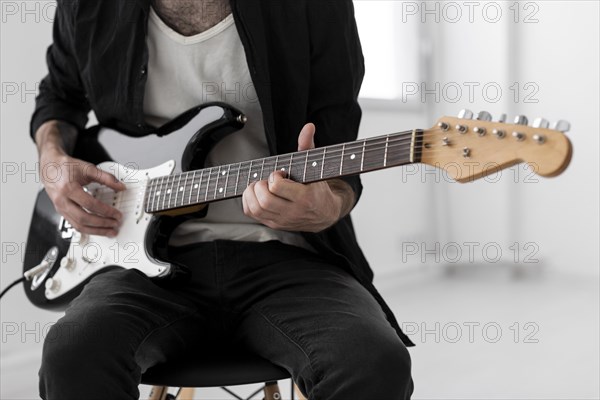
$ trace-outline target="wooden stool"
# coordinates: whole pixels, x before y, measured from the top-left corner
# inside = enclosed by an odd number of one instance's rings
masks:
[[[150,400],[192,400],[194,395],[194,388],[211,387],[220,387],[239,400],[249,400],[263,390],[265,400],[281,400],[282,396],[276,381],[291,378],[286,370],[260,357],[246,352],[240,351],[234,353],[205,356],[198,356],[186,358],[154,366],[143,374],[142,379],[143,384],[153,385]],[[226,387],[254,383],[265,383],[264,387],[258,390],[246,399],[242,398]],[[306,400],[294,384],[295,394],[293,389],[290,396],[292,400],[298,396],[300,400]],[[177,395],[173,396],[167,392],[172,387],[180,388]]]

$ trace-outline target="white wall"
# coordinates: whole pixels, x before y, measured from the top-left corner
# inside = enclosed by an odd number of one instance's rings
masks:
[[[440,22],[435,23],[435,14],[424,14],[420,3],[418,15],[409,14],[407,18],[425,18],[422,31],[432,47],[424,82],[429,91],[440,85],[438,101],[433,94],[426,95],[421,105],[419,111],[399,104],[395,111],[366,109],[360,136],[368,136],[418,127],[430,127],[441,115],[455,115],[462,108],[490,111],[495,119],[502,113],[507,113],[510,119],[517,114],[528,115],[530,123],[537,116],[551,120],[565,119],[571,121],[572,129],[568,134],[574,148],[573,160],[566,172],[556,178],[546,179],[535,176],[523,165],[503,172],[501,178],[494,177],[466,185],[458,184],[423,173],[416,177],[406,177],[412,170],[401,170],[365,175],[364,182],[368,189],[356,210],[355,217],[362,242],[375,268],[384,271],[402,268],[401,243],[414,240],[427,242],[430,250],[438,241],[441,248],[450,243],[458,243],[465,253],[462,261],[469,262],[467,241],[481,244],[475,252],[478,260],[484,260],[481,249],[487,243],[497,243],[503,252],[503,262],[513,262],[516,250],[512,247],[516,241],[521,249],[520,260],[528,253],[550,269],[596,277],[599,273],[598,244],[598,112],[599,108],[598,57],[598,3],[584,1],[561,2],[545,1],[519,4],[519,23],[514,22],[513,2],[490,2],[499,6],[504,13],[497,23],[487,22],[495,19],[494,6],[483,13],[485,3],[476,3],[471,24],[466,4],[458,2],[463,16],[457,23],[452,9],[433,2],[426,3],[429,11],[438,4]],[[461,87],[462,95],[458,96],[451,88]],[[500,87],[503,93],[497,97],[494,87]],[[487,84],[490,88],[487,96],[482,90]],[[468,86],[475,88],[471,99]],[[516,82],[520,93],[515,100]],[[407,260],[421,261],[418,255]]]

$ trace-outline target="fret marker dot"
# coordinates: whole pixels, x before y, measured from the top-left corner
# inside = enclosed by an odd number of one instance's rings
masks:
[[[225,176],[226,174],[226,173],[224,170],[222,173],[222,176]]]
[[[314,167],[318,166],[317,165],[317,162],[313,162],[312,165]]]
[[[171,193],[171,189],[168,189],[167,192],[167,194],[170,194]]]
[[[183,191],[185,189],[182,187],[180,187],[180,191]]]
[[[222,193],[223,192],[223,188],[219,188],[219,193]]]
[[[156,196],[159,196],[161,192],[162,191],[158,191],[157,193],[156,191]]]
[[[350,157],[351,160],[354,160],[356,157],[355,153],[354,155],[353,153]]]
[[[196,189],[200,186],[197,184],[195,184],[194,187]]]
[[[281,171],[285,172],[285,168],[281,168]]]
[[[257,178],[258,174],[256,173],[254,173],[253,176],[255,178]]]

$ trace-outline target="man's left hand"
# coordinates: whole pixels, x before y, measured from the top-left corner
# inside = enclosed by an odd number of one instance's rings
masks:
[[[286,174],[280,170],[271,173],[269,179],[251,183],[243,194],[243,210],[246,215],[271,228],[281,230],[294,231],[318,232],[331,226],[350,211],[354,204],[354,192],[346,182],[338,179],[307,184],[298,183],[286,178]],[[314,140],[315,128],[314,124],[310,123],[304,126],[298,138],[298,152],[314,148]]]

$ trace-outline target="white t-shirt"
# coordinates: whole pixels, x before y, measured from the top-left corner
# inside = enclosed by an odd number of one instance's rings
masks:
[[[148,73],[144,101],[145,121],[154,126],[160,126],[190,108],[206,102],[221,101],[228,103],[241,110],[249,118],[245,127],[221,140],[208,155],[206,162],[207,167],[269,156],[260,105],[248,68],[245,53],[231,14],[212,28],[193,36],[183,36],[167,26],[151,7],[149,16],[147,43],[149,51]],[[174,246],[218,239],[249,241],[261,241],[276,240],[308,249],[312,248],[299,233],[273,230],[244,215],[240,197],[210,204],[207,217],[184,222],[174,231],[169,242]]]

